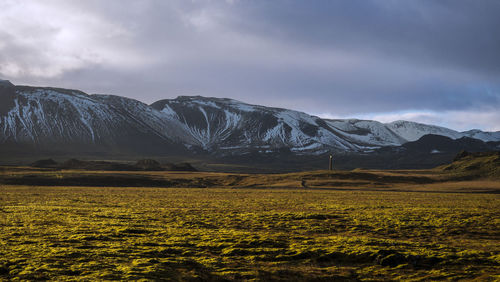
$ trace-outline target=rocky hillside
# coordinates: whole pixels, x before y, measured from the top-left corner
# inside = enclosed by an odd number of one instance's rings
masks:
[[[221,156],[255,153],[273,153],[285,150],[296,154],[315,155],[330,152],[368,152],[386,146],[399,146],[430,133],[455,139],[469,137],[485,141],[500,141],[500,132],[484,132],[476,130],[460,132],[441,127],[404,121],[398,121],[386,124],[375,121],[350,119],[346,120],[329,120],[292,110],[253,105],[229,99],[181,96],[177,98],[158,101],[150,105],[128,98],[110,95],[90,95],[76,90],[23,86],[16,86],[7,81],[0,81],[0,144],[10,152],[22,151],[26,149],[38,151],[57,151],[61,153],[92,152],[153,154],[158,155],[200,153]]]

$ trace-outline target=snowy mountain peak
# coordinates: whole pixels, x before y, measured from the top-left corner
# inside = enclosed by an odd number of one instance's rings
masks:
[[[457,131],[450,129],[438,126],[425,124],[414,122],[400,120],[385,124],[388,128],[401,137],[408,141],[415,141],[425,135],[430,134],[440,135],[456,139],[460,138],[464,136],[463,134]]]
[[[460,132],[441,127],[406,121],[398,121],[386,124],[375,121],[354,119],[342,120],[328,120],[297,111],[249,104],[232,99],[195,96],[180,96],[174,99],[161,100],[149,105],[133,99],[111,95],[89,95],[77,90],[23,86],[13,86],[6,88],[0,87],[0,144],[21,144],[43,148],[72,148],[79,147],[91,150],[98,148],[121,148],[125,150],[151,150],[155,152],[168,150],[173,147],[177,153],[183,150],[197,151],[201,150],[213,154],[246,154],[250,152],[270,153],[285,149],[298,154],[319,154],[327,152],[365,152],[384,146],[399,146],[409,141],[414,141],[427,134],[434,134],[456,139],[466,136],[487,141],[500,141],[500,132],[484,132],[475,130]],[[4,85],[12,85],[6,81]]]
[[[461,132],[465,136],[472,138],[479,139],[486,142],[493,141],[493,142],[498,141],[500,140],[500,131],[492,132],[484,132],[480,130],[476,129],[475,129],[467,131]]]
[[[482,133],[482,131],[478,129],[472,129],[470,130],[461,132],[468,135],[472,135],[480,133]]]

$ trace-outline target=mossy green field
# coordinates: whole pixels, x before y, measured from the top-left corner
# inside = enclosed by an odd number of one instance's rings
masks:
[[[348,191],[309,189],[155,188],[16,186],[1,185],[0,193],[0,280],[275,280],[293,281],[310,280],[384,281],[389,280],[500,280],[500,195],[493,193],[441,193],[378,191]]]

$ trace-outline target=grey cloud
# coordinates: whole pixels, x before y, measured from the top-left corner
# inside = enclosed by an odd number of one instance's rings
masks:
[[[338,47],[400,58],[417,63],[438,61],[442,64],[495,72],[497,75],[500,70],[500,57],[497,51],[500,47],[500,38],[496,30],[500,23],[500,19],[497,15],[500,11],[500,2],[496,1],[369,1],[352,0],[354,1],[316,1],[305,4],[299,1],[274,1],[267,5],[250,5],[241,16],[240,24],[249,30],[274,37],[280,37],[295,43],[310,44],[327,48]]]
[[[131,97],[148,103],[181,95],[200,95],[235,98],[252,103],[292,108],[309,112],[346,116],[364,113],[380,113],[410,110],[469,111],[487,106],[500,109],[500,38],[497,29],[500,25],[500,2],[496,1],[295,1],[289,0],[267,1],[142,1],[59,1],[53,0],[42,6],[42,13],[84,15],[67,24],[63,20],[52,22],[50,26],[41,26],[42,32],[34,36],[39,42],[26,43],[22,38],[37,30],[0,30],[0,75],[18,83],[52,85],[82,89],[91,93],[109,93]],[[59,30],[74,30],[75,38],[58,38]],[[13,64],[21,70],[17,75],[5,70]],[[62,49],[48,43],[61,39]],[[45,77],[32,69],[45,71]],[[26,1],[27,7],[38,2]]]

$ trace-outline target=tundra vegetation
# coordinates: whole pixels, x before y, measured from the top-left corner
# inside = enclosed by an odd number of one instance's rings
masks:
[[[447,166],[432,171],[385,171],[315,172],[280,175],[245,175],[192,172],[110,172],[61,170],[42,170],[30,168],[2,168],[0,188],[0,280],[207,280],[282,280],[286,281],[309,280],[385,281],[390,280],[498,280],[500,275],[500,183],[497,178],[470,179],[470,170],[463,162],[455,164],[458,169]],[[150,184],[200,185],[208,188],[108,187],[54,186],[52,180],[65,180],[91,178],[90,185],[100,180],[108,184],[128,176],[131,184],[140,184],[137,179],[154,179]],[[41,180],[39,184],[27,185],[6,184],[18,179]]]

